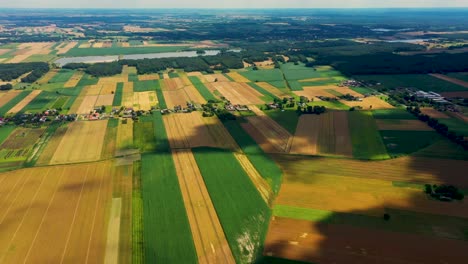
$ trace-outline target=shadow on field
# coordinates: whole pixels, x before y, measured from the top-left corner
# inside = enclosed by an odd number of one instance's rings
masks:
[[[468,256],[468,207],[466,202],[439,202],[426,197],[422,189],[425,184],[452,184],[461,189],[468,189],[468,179],[466,172],[468,160],[448,160],[424,157],[405,157],[399,159],[356,163],[354,174],[368,164],[373,168],[351,178],[388,181],[389,187],[394,187],[394,193],[374,193],[374,197],[364,191],[353,192],[350,196],[346,196],[347,187],[340,186],[339,180],[351,176],[341,171],[335,186],[330,186],[327,193],[312,191],[306,194],[324,201],[323,207],[327,207],[326,198],[335,198],[336,205],[353,203],[360,204],[360,200],[373,199],[378,201],[368,208],[362,205],[359,209],[343,210],[334,209],[318,218],[300,215],[295,219],[290,218],[274,217],[271,222],[264,250],[265,257],[260,257],[256,263],[347,263],[460,263],[465,261]],[[314,185],[319,177],[327,177],[327,171],[340,170],[331,160],[335,161],[340,159],[318,157],[274,154],[266,156],[272,157],[283,171],[283,180],[293,184]],[[234,135],[235,131],[229,131],[247,155],[264,156],[264,152],[258,152],[258,145],[245,133]],[[189,142],[200,142],[200,138],[206,137],[206,132],[218,129],[207,125],[189,129],[193,132],[178,144],[183,145]],[[390,167],[397,168],[405,173],[397,175],[392,180],[391,175],[381,179],[382,171]],[[384,200],[381,196],[395,197],[395,201]],[[409,189],[404,196],[399,194],[402,189]],[[291,259],[299,261],[284,261],[279,259]],[[388,215],[390,219],[384,220],[384,214]],[[404,186],[394,186],[395,182]]]

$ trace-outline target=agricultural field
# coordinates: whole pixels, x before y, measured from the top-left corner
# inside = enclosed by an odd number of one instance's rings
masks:
[[[75,262],[103,262],[106,251],[107,223],[108,205],[111,199],[112,191],[111,163],[104,162],[78,165],[54,166],[26,169],[0,174],[1,190],[3,194],[1,202],[3,210],[0,222],[9,228],[3,230],[0,236],[0,259],[6,263],[42,263]],[[48,254],[43,253],[46,246]]]
[[[464,87],[429,75],[419,74],[407,74],[405,75],[377,75],[359,76],[355,76],[355,79],[367,81],[376,81],[382,84],[375,87],[379,89],[383,88],[392,89],[390,88],[405,87],[416,88],[416,89],[425,91],[442,92],[446,92],[467,91]]]

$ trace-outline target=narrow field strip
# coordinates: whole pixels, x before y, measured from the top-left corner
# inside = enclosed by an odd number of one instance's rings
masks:
[[[199,263],[235,263],[234,258],[231,252],[212,202],[204,182],[193,155],[190,150],[174,150],[172,154],[183,197],[197,252]]]
[[[106,246],[104,264],[117,264],[119,255],[119,240],[121,219],[122,199],[120,198],[113,198],[112,201],[111,210],[108,224],[107,237],[107,241]]]

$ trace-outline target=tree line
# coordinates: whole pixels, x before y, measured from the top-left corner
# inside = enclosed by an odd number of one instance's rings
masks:
[[[18,78],[22,75],[26,73],[31,72],[27,77],[22,78],[21,82],[32,83],[37,80],[50,70],[48,63],[42,62],[31,62],[29,63],[18,63],[0,64],[0,79],[4,81],[11,81]]]

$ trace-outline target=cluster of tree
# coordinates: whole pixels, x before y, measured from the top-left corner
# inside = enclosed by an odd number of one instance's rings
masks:
[[[422,55],[413,55],[411,56],[388,53],[381,53],[379,54],[370,54],[358,56],[319,56],[316,62],[317,64],[331,65],[338,70],[347,75],[361,75],[384,74],[422,74],[433,73],[456,72],[461,72],[468,71],[468,53],[452,54],[446,53],[434,54],[430,56]]]
[[[50,70],[49,65],[44,62],[31,62],[29,63],[20,63],[0,64],[0,79],[4,81],[11,81],[18,78],[22,75],[26,73],[31,72],[28,76],[22,79],[23,82],[31,83],[35,81],[41,77]]]
[[[343,95],[339,96],[339,98],[347,101],[356,101],[360,98],[354,96],[350,94],[345,94],[347,95]]]
[[[419,108],[420,107],[413,107],[409,106],[408,108],[407,106],[407,111],[411,113],[417,117],[420,120],[426,123],[440,134],[446,137],[453,142],[457,144],[462,146],[465,150],[468,150],[468,140],[465,140],[464,136],[463,135],[459,135],[455,132],[454,131],[450,131],[448,126],[439,122],[438,120],[427,115],[422,113]]]
[[[98,63],[94,64],[78,63],[70,63],[63,66],[62,68],[74,70],[80,69],[85,71],[87,73],[96,77],[109,76],[110,76],[122,73],[123,64],[122,64],[118,62],[111,62],[107,63]]]
[[[4,90],[3,91],[7,90],[11,90],[13,87],[13,85],[9,83],[6,83],[8,84],[0,85],[0,90]]]
[[[327,110],[325,106],[310,106],[304,107],[304,108],[300,106],[297,107],[297,112],[303,114],[314,114],[319,115],[326,112]]]
[[[464,200],[464,194],[460,191],[454,186],[450,185],[439,185],[441,186],[426,184],[425,187],[425,193],[431,197],[440,201]]]

